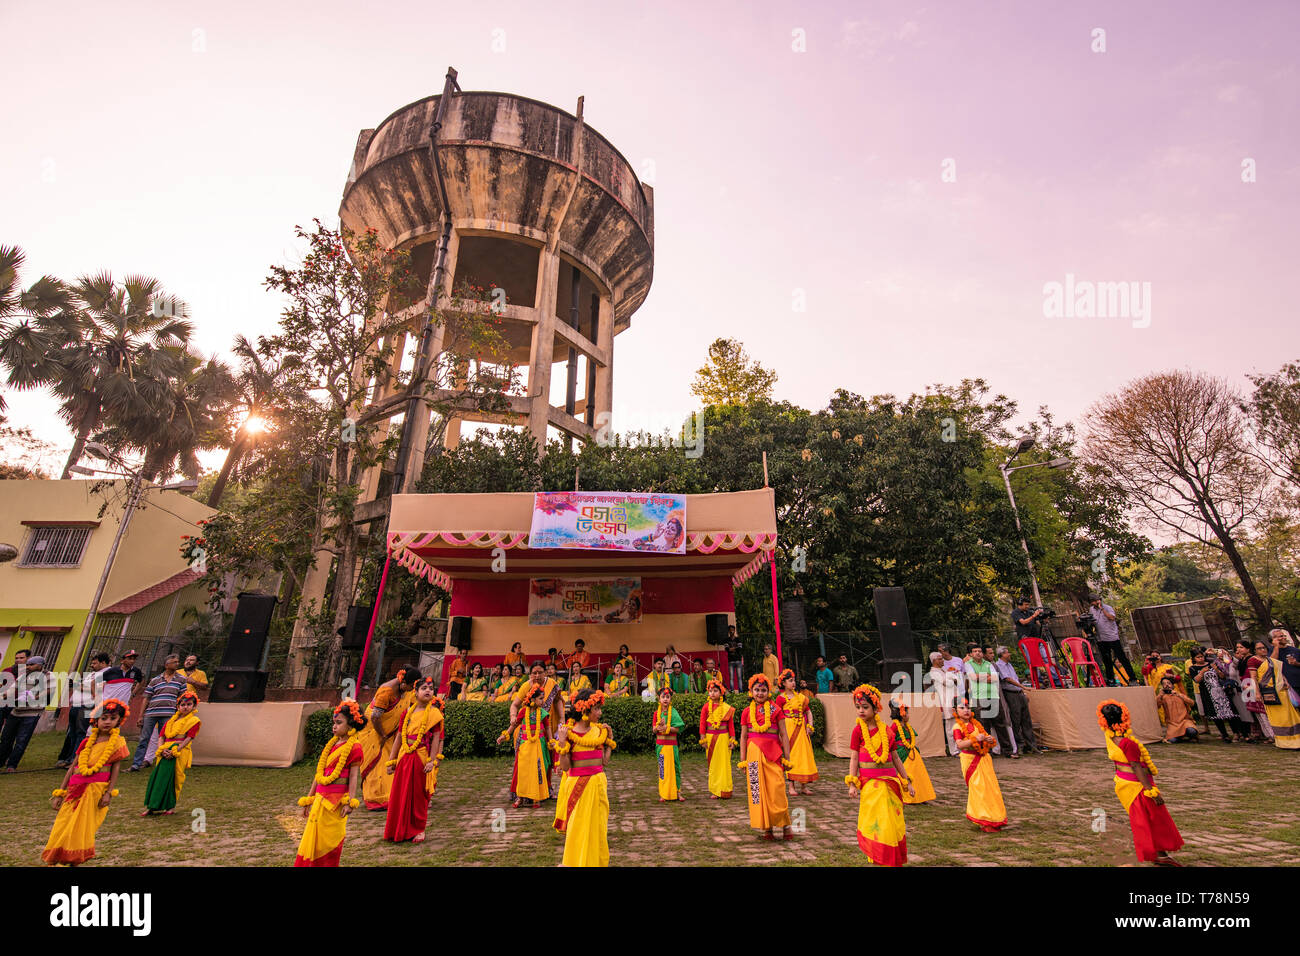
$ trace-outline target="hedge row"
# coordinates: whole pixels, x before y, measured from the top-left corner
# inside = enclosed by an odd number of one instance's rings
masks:
[[[509,725],[509,704],[455,701],[447,705],[445,717],[446,736],[444,752],[448,758],[501,755],[512,752],[509,744],[496,744],[497,738]],[[652,722],[656,703],[637,698],[612,699],[603,707],[603,722],[610,724],[620,753],[644,753],[653,750]],[[679,738],[683,747],[692,748],[700,746],[698,729],[701,709],[708,699],[705,695],[678,695],[673,701],[685,724]],[[307,755],[315,759],[331,735],[331,711],[322,709],[309,717],[306,731]],[[811,704],[815,729],[813,743],[820,746],[824,738],[824,709],[820,701],[814,699]],[[725,697],[738,711],[750,702],[746,694],[731,693]]]

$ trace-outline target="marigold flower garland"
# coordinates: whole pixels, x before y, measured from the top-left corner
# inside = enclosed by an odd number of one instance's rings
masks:
[[[970,739],[972,743],[971,752],[977,756],[982,756],[991,752],[993,744],[992,740],[974,741],[973,737],[979,727],[979,732],[983,733],[983,727],[975,720],[964,721],[958,718],[955,725],[962,730],[965,738]]]
[[[860,718],[856,721],[862,738],[864,748],[873,764],[881,764],[889,762],[889,749],[888,732],[878,711],[874,718],[875,725],[881,744],[878,752],[872,742],[872,736],[869,731],[869,727],[865,720]]]
[[[335,782],[341,775],[346,763],[346,758],[350,753],[352,744],[357,733],[356,729],[349,729],[346,738],[330,747],[323,748],[317,767],[315,777],[316,783],[321,786],[327,786]],[[327,774],[325,769],[329,761],[335,754],[339,754],[339,758],[335,763],[333,770]],[[346,751],[341,750],[346,747]]]
[[[109,746],[105,748],[99,761],[92,766],[88,763],[91,751],[96,746],[100,732],[97,726],[89,730],[85,743],[78,757],[78,775],[85,777],[90,777],[100,772],[117,750],[116,745],[120,736],[120,727],[114,727],[110,732],[107,742]]]
[[[1153,786],[1148,790],[1143,790],[1143,794],[1153,799],[1159,795],[1159,790],[1154,785],[1154,779],[1158,771],[1147,749],[1131,731],[1131,716],[1125,704],[1112,699],[1099,702],[1097,709],[1098,722],[1105,735],[1112,739],[1129,739],[1138,747],[1141,761],[1153,777]],[[1112,727],[1102,714],[1102,708],[1114,704],[1121,710],[1121,720]]]

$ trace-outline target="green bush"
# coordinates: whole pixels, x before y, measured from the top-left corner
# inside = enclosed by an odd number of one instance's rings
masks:
[[[318,759],[321,752],[333,734],[332,724],[333,712],[330,707],[313,712],[307,719],[305,730],[306,747],[303,758]]]
[[[509,724],[509,703],[453,701],[446,708],[444,753],[450,758],[506,754],[512,750],[509,744],[496,744],[497,739]],[[608,700],[603,709],[602,720],[611,726],[619,753],[635,754],[653,751],[654,737],[651,731],[656,704],[636,697]],[[690,694],[674,697],[674,704],[685,724],[679,736],[680,745],[685,748],[699,748],[699,717],[707,696]],[[814,699],[812,706],[815,728],[813,743],[819,747],[824,739],[825,711],[820,701]],[[749,704],[746,694],[730,693],[725,698],[738,711]],[[328,736],[328,726],[325,736],[316,747],[316,754]],[[739,712],[736,729],[739,736]]]

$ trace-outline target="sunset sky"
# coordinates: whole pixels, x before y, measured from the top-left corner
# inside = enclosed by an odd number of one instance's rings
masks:
[[[571,111],[585,94],[585,115],[655,187],[656,259],[652,293],[615,345],[615,425],[662,425],[691,408],[689,384],[712,339],[732,335],[780,375],[775,396],[817,409],[837,386],[870,395],[982,376],[1030,413],[1044,403],[1060,418],[1077,419],[1092,401],[1148,370],[1207,369],[1245,388],[1245,375],[1300,358],[1300,338],[1292,300],[1300,207],[1300,80],[1295,63],[1300,6],[1292,2],[1221,3],[696,2],[254,3],[238,1],[187,5],[6,2],[0,9],[5,135],[0,157],[0,241],[27,250],[26,282],[46,272],[66,278],[101,270],[155,275],[191,305],[203,352],[226,352],[233,335],[272,331],[277,303],[261,286],[270,265],[295,259],[294,224],[335,220],[357,133],[405,104],[439,90],[447,65],[457,67],[463,89],[515,92]],[[1150,319],[1045,316],[1044,284],[1073,281],[1150,283]],[[11,417],[65,446],[70,442],[44,395],[8,396]]]

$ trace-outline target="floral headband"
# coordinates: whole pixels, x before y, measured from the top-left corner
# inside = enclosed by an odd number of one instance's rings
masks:
[[[785,668],[779,675],[777,681],[777,686],[782,687],[787,679],[793,679],[797,681],[797,676],[793,670],[789,668]]]
[[[130,716],[130,708],[125,704],[117,700],[109,700],[104,703],[101,711],[101,715],[111,714],[115,712],[120,713],[120,720],[125,722]]]
[[[895,698],[890,703],[898,708],[899,719],[906,721],[908,718],[908,707],[904,704],[899,699]]]
[[[1131,717],[1128,708],[1122,703],[1113,699],[1108,699],[1099,703],[1096,711],[1099,725],[1104,732],[1110,731],[1120,735],[1126,734],[1131,726]],[[1111,725],[1103,715],[1102,710],[1109,705],[1117,705],[1121,712],[1121,719],[1117,724]]]
[[[875,710],[879,711],[881,698],[880,691],[873,685],[864,683],[858,686],[853,692],[853,699],[855,704],[859,704],[863,702],[869,702]]]
[[[579,713],[586,715],[593,706],[603,706],[605,699],[605,695],[603,691],[596,691],[585,698],[575,699],[572,703],[572,708]]]
[[[708,681],[706,687],[706,692],[716,687],[720,693],[725,695],[726,689],[722,682],[715,678]]]
[[[350,719],[351,723],[358,724],[364,722],[364,716],[356,700],[348,698],[342,701],[333,711],[335,715],[345,712]]]
[[[751,695],[756,683],[762,682],[771,692],[771,681],[766,674],[760,673],[756,673],[747,681],[747,687]]]

